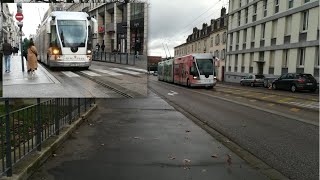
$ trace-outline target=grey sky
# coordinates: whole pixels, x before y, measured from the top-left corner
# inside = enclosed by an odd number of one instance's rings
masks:
[[[162,43],[166,46],[167,43],[171,56],[173,56],[174,51],[174,47],[183,43],[186,41],[188,35],[192,33],[193,27],[201,28],[203,23],[208,23],[209,25],[211,19],[219,18],[220,14],[220,11],[223,6],[228,9],[228,0],[150,0],[150,7],[149,12],[150,16],[149,21],[149,49],[148,55],[165,57],[166,55]],[[166,51],[166,52],[169,57],[168,51]]]
[[[22,6],[24,18],[22,22],[23,22],[23,27],[22,29],[26,37],[30,38],[29,37],[30,34],[35,34],[38,26],[41,22],[40,17],[41,19],[49,7],[49,3],[23,3]],[[15,17],[16,11],[17,13],[16,3],[8,3],[8,4],[11,14],[12,12]]]

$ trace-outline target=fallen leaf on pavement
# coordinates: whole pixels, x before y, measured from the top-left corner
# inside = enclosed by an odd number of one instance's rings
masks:
[[[213,154],[212,156],[211,154],[211,157],[216,158],[218,157],[217,154]]]
[[[89,123],[89,126],[92,126],[94,124]]]
[[[230,167],[232,163],[231,155],[227,154],[227,162]]]
[[[139,137],[134,137],[134,139],[142,139]]]
[[[104,146],[104,144],[101,144],[101,146]]]
[[[190,132],[190,130],[186,130],[185,132]]]
[[[206,169],[202,169],[202,173],[206,172],[207,170]]]
[[[56,154],[52,154],[53,157],[56,157],[58,155]]]
[[[175,157],[170,155],[169,158],[170,160],[174,160],[175,158]]]
[[[188,159],[184,159],[184,163],[187,164],[191,163],[191,160]]]
[[[190,169],[190,167],[184,167],[185,171],[187,169]]]
[[[227,143],[231,142],[229,141],[231,140],[226,140]]]

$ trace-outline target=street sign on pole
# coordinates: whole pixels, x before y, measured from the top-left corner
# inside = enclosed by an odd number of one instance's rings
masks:
[[[15,17],[17,21],[21,22],[22,21],[24,16],[22,15],[24,14],[17,12],[19,13],[16,13]]]

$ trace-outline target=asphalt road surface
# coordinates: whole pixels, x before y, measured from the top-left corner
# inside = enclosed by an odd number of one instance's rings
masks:
[[[300,180],[304,179],[309,180],[315,180],[319,178],[319,126],[299,121],[246,106],[213,97],[218,96],[215,91],[199,89],[190,89],[180,86],[157,81],[155,77],[150,77],[148,86],[159,94],[177,105],[184,110],[201,120],[206,121],[213,127],[239,145],[253,154],[260,159],[279,171],[288,178]],[[236,100],[233,96],[231,99]]]

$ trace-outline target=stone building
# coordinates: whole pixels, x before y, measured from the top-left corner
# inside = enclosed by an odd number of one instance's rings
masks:
[[[228,16],[226,12],[226,8],[223,7],[221,10],[220,17],[216,19],[212,19],[209,26],[207,23],[203,23],[202,29],[198,29],[197,27],[193,28],[193,33],[187,37],[186,42],[174,48],[174,57],[178,57],[193,53],[211,53],[220,60],[215,62],[215,67],[217,79],[220,81],[224,81],[225,62],[226,46],[227,34],[226,36],[227,28],[227,24]]]
[[[251,73],[256,74],[263,74],[267,77],[278,77],[282,74],[287,73],[309,73],[313,75],[319,80],[319,0],[229,0],[229,17],[228,32],[227,55],[225,79],[230,82],[239,82],[241,78]]]
[[[143,2],[131,3],[118,3],[89,3],[71,4],[65,8],[69,11],[80,11],[87,12],[90,16],[95,18],[98,22],[98,34],[94,43],[94,47],[96,43],[105,44],[105,52],[111,52],[115,51],[125,53],[135,53],[136,50],[140,54],[147,55],[148,22],[148,4]]]

